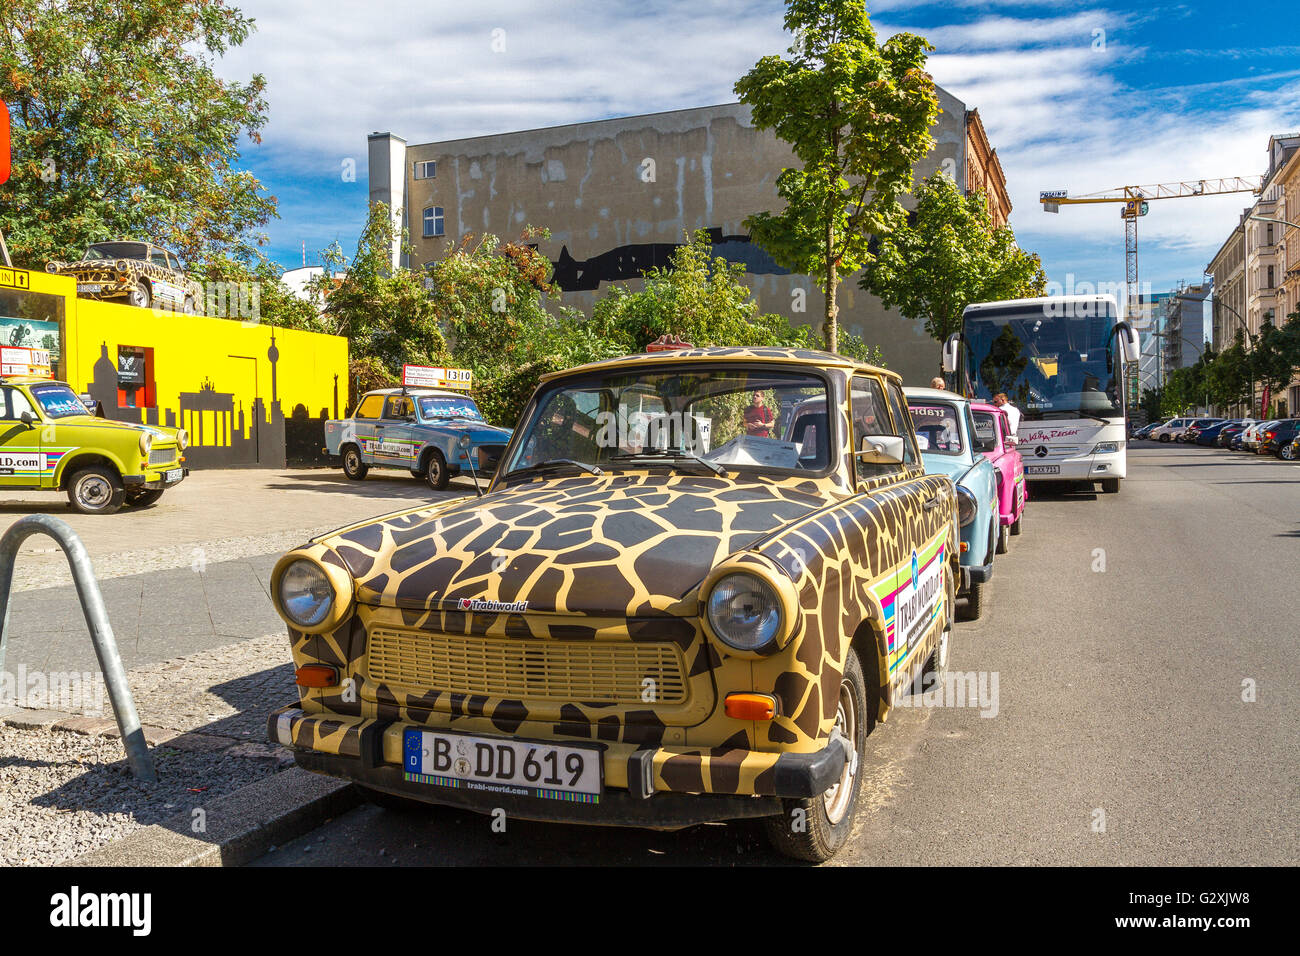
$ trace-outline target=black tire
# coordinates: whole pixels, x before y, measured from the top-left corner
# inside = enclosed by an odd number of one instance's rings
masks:
[[[65,486],[71,508],[83,514],[113,514],[121,508],[125,499],[125,489],[117,472],[110,467],[96,465],[80,469],[69,478]]]
[[[445,459],[439,450],[433,449],[428,455],[425,461],[427,469],[425,477],[430,487],[436,491],[445,490],[450,480],[450,471]]]
[[[771,846],[784,855],[809,862],[825,862],[844,846],[852,831],[865,752],[865,739],[874,726],[874,715],[868,707],[874,696],[867,693],[862,667],[855,650],[849,649],[841,684],[839,707],[836,726],[849,739],[851,758],[846,764],[838,782],[823,794],[811,798],[783,800],[783,812],[780,816],[765,818],[764,824]]]
[[[1103,493],[1108,494],[1117,494],[1120,489],[1120,479],[1116,478],[1110,478],[1101,480],[1101,485]]]
[[[971,621],[978,620],[982,614],[986,582],[976,582],[972,581],[968,589],[965,611],[962,616],[963,620]]]
[[[1021,513],[1011,525],[1010,528],[1010,535],[1017,536],[1022,533],[1022,524],[1024,512],[1025,509],[1022,508]]]
[[[162,496],[165,489],[148,489],[136,492],[127,492],[125,500],[125,504],[132,507],[146,507],[151,505],[158,501]]]
[[[1287,443],[1279,448],[1277,454],[1280,459],[1287,461],[1295,461],[1297,456],[1296,454],[1295,445],[1291,443]]]
[[[361,459],[360,450],[356,445],[348,444],[341,449],[341,453],[344,473],[347,478],[354,481],[359,481],[364,479],[368,473],[370,467]]]
[[[1171,441],[1171,436],[1167,433],[1163,433],[1165,434],[1161,434],[1159,440],[1164,443],[1167,443]]]
[[[432,805],[410,798],[405,797],[357,784],[360,795],[369,803],[387,810],[405,813],[427,812],[432,809]]]
[[[1004,554],[1009,552],[1009,525],[1002,524],[999,520],[999,528],[997,541],[995,551],[998,554]]]
[[[143,280],[138,280],[135,285],[127,294],[127,304],[133,306],[141,308],[150,308],[152,304],[152,297],[151,290],[147,282]]]

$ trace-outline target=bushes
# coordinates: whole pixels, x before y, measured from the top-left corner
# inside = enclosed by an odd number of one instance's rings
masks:
[[[558,356],[545,356],[490,379],[476,383],[473,392],[473,397],[489,423],[502,427],[514,428],[542,376],[572,366]]]

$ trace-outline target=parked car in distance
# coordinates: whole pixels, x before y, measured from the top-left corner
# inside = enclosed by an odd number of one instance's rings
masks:
[[[996,553],[1006,553],[1009,549],[1009,536],[1020,534],[1027,497],[1027,484],[1025,480],[1023,461],[1011,435],[1009,421],[1006,414],[1000,407],[973,401],[971,408],[978,450],[993,463],[996,470],[999,518],[999,530]]]
[[[353,781],[374,802],[442,804],[517,819],[676,829],[710,821],[763,817],[776,849],[803,860],[827,860],[850,838],[862,779],[872,773],[864,740],[925,672],[941,676],[947,664],[958,567],[957,494],[950,478],[923,470],[898,374],[825,352],[800,349],[686,348],[611,359],[543,376],[516,428],[486,495],[427,503],[323,535],[281,557],[271,575],[273,602],[286,624],[298,679],[293,702],[269,717],[268,734],[308,770]]]
[[[1226,422],[1215,432],[1212,444],[1216,447],[1224,448],[1229,447],[1231,441],[1234,436],[1240,434],[1245,428],[1247,423],[1240,420],[1230,420]]]
[[[1258,453],[1262,455],[1276,454],[1281,457],[1280,452],[1285,447],[1289,447],[1300,429],[1300,419],[1291,418],[1280,420],[1270,424],[1261,432]]]
[[[1149,438],[1162,442],[1170,442],[1196,419],[1185,417],[1171,419],[1154,429],[1148,434]]]
[[[1220,432],[1233,422],[1225,420],[1207,426],[1203,428],[1196,429],[1192,441],[1197,445],[1209,447],[1213,447]]]
[[[987,582],[991,579],[999,526],[996,468],[977,448],[970,400],[948,391],[929,388],[909,387],[904,389],[926,472],[949,476],[957,487],[962,579],[959,595],[967,598],[965,616],[976,620],[982,612]]]
[[[1134,439],[1143,440],[1148,439],[1154,430],[1164,424],[1168,420],[1159,420],[1140,427],[1133,436]]]
[[[1253,423],[1243,432],[1240,445],[1242,451],[1257,452],[1262,432],[1274,424],[1276,420],[1266,420]]]
[[[1175,440],[1186,443],[1194,442],[1196,438],[1203,429],[1219,423],[1222,419],[1210,418],[1194,419],[1180,434],[1175,437]]]
[[[1278,452],[1279,457],[1287,461],[1295,461],[1300,460],[1300,433],[1290,443],[1281,447]]]
[[[432,489],[443,491],[452,477],[463,473],[489,479],[512,431],[487,424],[475,402],[465,393],[445,389],[389,387],[365,393],[350,418],[325,422],[326,453],[341,457],[344,474],[351,480],[363,480],[371,467],[404,468],[417,477],[425,478]]]

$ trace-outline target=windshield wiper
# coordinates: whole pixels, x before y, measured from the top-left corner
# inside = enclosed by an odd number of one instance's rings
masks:
[[[573,467],[595,476],[602,476],[605,472],[598,466],[593,465],[566,458],[557,458],[543,461],[525,467],[512,470],[508,475],[514,475],[560,467]]]
[[[683,463],[688,462],[701,465],[719,476],[726,476],[726,470],[723,466],[694,454],[680,450],[656,450],[658,451],[619,454],[611,457],[611,461],[632,462],[643,460],[648,461],[670,461],[676,463]]]

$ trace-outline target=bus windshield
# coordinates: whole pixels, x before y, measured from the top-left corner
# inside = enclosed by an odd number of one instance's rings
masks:
[[[1093,308],[1066,309],[1040,305],[972,311],[963,318],[969,395],[987,401],[1004,392],[1028,421],[1086,417],[1117,418],[1124,416],[1115,327],[1117,319],[1108,305],[1099,303]]]

